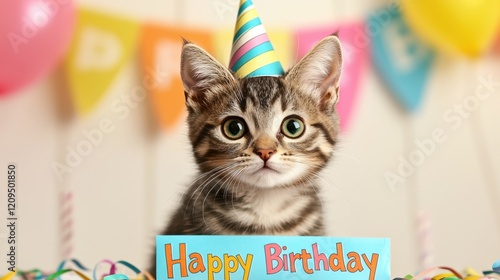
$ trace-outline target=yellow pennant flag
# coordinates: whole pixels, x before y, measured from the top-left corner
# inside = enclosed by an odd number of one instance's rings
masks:
[[[80,9],[78,13],[78,18],[74,36],[65,65],[65,69],[73,101],[78,112],[82,114],[86,114],[90,112],[98,102],[113,81],[118,72],[130,58],[134,50],[138,34],[139,26],[137,22],[126,18],[108,15],[84,9]]]
[[[285,71],[289,69],[292,65],[294,58],[293,45],[294,47],[293,37],[289,31],[280,29],[272,29],[266,28],[270,40]],[[214,57],[218,59],[224,66],[228,67],[234,34],[234,30],[221,30],[216,33],[214,37],[214,44],[215,50]]]
[[[150,99],[155,115],[159,122],[163,127],[168,129],[174,127],[179,121],[185,112],[184,97],[184,91],[180,75],[180,61],[183,42],[182,38],[194,43],[211,53],[212,51],[211,33],[206,31],[193,29],[185,27],[169,26],[161,26],[150,24],[145,24],[142,31],[141,48],[142,67],[148,81],[147,88],[150,93]]]

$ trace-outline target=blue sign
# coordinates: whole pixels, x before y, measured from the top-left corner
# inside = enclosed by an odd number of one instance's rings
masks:
[[[390,279],[390,239],[376,238],[343,238],[321,237],[269,236],[220,236],[214,235],[206,236],[199,235],[195,236],[156,236],[157,280],[175,279],[240,280],[291,279],[312,279],[324,280],[328,279],[353,280],[385,280]]]

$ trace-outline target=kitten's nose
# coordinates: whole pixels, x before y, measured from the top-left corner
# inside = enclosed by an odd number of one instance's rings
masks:
[[[267,162],[269,159],[276,151],[275,149],[259,149],[254,152],[265,162]]]

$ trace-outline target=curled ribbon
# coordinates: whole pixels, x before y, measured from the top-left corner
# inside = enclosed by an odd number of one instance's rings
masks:
[[[116,263],[106,259],[101,261],[95,265],[92,275],[92,279],[79,270],[90,271],[81,262],[75,259],[69,259],[67,260],[63,260],[59,265],[56,272],[49,275],[44,275],[40,269],[34,269],[27,271],[16,271],[10,272],[1,277],[0,280],[12,280],[16,274],[23,278],[25,280],[49,280],[60,279],[60,276],[72,272],[78,275],[82,280],[97,280],[101,279],[106,280],[130,280],[130,278],[124,274],[116,273],[118,264],[132,270],[140,279],[153,280],[155,279],[146,271],[142,271],[132,264],[123,260],[117,261]],[[102,264],[110,264],[109,273],[106,273],[99,278],[97,276],[98,270]],[[78,269],[65,268],[68,263],[74,264]],[[131,279],[137,279],[136,277]]]
[[[48,280],[52,280],[59,277],[60,276],[69,272],[73,272],[77,274],[81,278],[84,280],[91,280],[90,278],[86,276],[82,273],[76,270],[70,269],[62,269],[64,270],[60,270],[50,275],[45,279]]]
[[[459,279],[463,279],[463,278],[458,272],[453,269],[449,267],[443,266],[439,266],[435,267],[432,267],[421,272],[414,277],[408,279],[418,279],[423,277],[423,276],[428,274],[433,271],[438,270],[446,270],[450,272],[452,273],[440,274],[432,278],[432,280],[439,280],[444,279],[447,277],[455,277]],[[453,279],[455,278],[450,278]]]
[[[63,260],[60,264],[57,269],[57,271],[63,270],[63,269],[67,263],[73,263],[78,268],[81,270],[88,271],[89,269],[84,266],[81,262],[76,259],[66,259],[68,260]]]
[[[25,271],[19,271],[16,273],[23,278],[25,280],[32,280],[30,279],[38,280],[43,279],[44,275],[40,269],[31,269],[33,270]]]
[[[127,268],[131,270],[136,274],[143,279],[151,280],[155,280],[154,279],[147,271],[142,272],[142,271],[132,264],[126,261],[122,260],[118,261],[115,263],[109,260],[104,260],[100,261],[94,268],[93,275],[93,280],[106,279],[106,280],[129,279],[126,275],[125,277],[127,278],[123,278],[124,274],[117,274],[116,272],[118,264],[119,265],[125,266]],[[102,265],[103,264],[108,264],[110,265],[110,269],[109,273],[105,274],[100,278],[96,278],[98,267]]]
[[[104,278],[109,275],[115,274],[116,270],[116,266],[114,262],[113,262],[109,260],[105,259],[96,264],[93,271],[93,280],[96,280]],[[104,274],[99,278],[97,278],[97,271],[99,266],[103,264],[109,264],[110,266],[110,268],[109,273]]]
[[[127,276],[123,274],[112,274],[114,275],[109,275],[103,278],[103,280],[127,280],[131,279]]]
[[[417,276],[408,275],[403,278],[396,278],[393,280],[416,280],[418,279],[433,280],[489,280],[500,279],[500,271],[495,270],[495,263],[492,271],[483,271],[484,276],[478,275],[480,274],[469,268],[466,271],[466,276],[464,277],[459,273],[455,270],[449,267],[442,266],[434,267],[424,270],[416,275]],[[427,277],[424,278],[425,275],[427,275],[436,270],[446,270],[449,272],[441,273],[431,278]]]

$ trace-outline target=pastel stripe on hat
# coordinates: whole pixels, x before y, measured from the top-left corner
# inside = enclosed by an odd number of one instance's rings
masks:
[[[230,62],[230,68],[233,68],[233,65],[238,61],[244,56],[250,52],[256,46],[260,46],[266,43],[270,46],[270,50],[272,49],[272,45],[270,44],[268,36],[264,33],[255,37],[248,41],[239,48],[232,56],[232,58]]]
[[[234,42],[233,47],[231,54],[232,57],[236,52],[237,52],[239,48],[250,40],[255,37],[257,37],[262,34],[266,34],[266,31],[263,25],[260,25],[248,31],[244,34],[237,40]]]
[[[241,0],[238,15],[233,42],[229,67],[240,78],[264,76],[280,76],[284,74],[284,71],[266,32],[264,27],[251,0]]]
[[[241,36],[251,29],[256,27],[257,26],[262,25],[262,23],[260,19],[258,18],[253,18],[247,22],[239,28],[238,28],[233,41],[234,42],[240,38],[240,36]]]
[[[279,69],[282,69],[281,62],[277,61],[272,63],[255,70],[247,75],[249,77],[267,76],[271,76],[268,74],[271,72],[276,72],[278,68]]]
[[[261,74],[258,76],[279,76],[284,74],[280,63],[278,68],[274,63],[277,62],[279,63],[278,57],[274,51],[268,51],[257,56],[253,58],[246,63],[237,70],[236,73],[239,77],[256,77],[257,75],[248,76],[253,73]],[[270,64],[274,64],[275,66],[270,68],[266,68],[261,71],[256,71]],[[268,73],[262,71],[266,69],[272,71]]]
[[[273,50],[272,46],[270,42],[266,42],[266,43],[259,45],[243,55],[231,68],[236,72],[248,62],[258,56],[263,54],[264,53],[269,52]]]
[[[239,15],[237,20],[236,27],[238,30],[243,25],[249,21],[255,18],[258,18],[258,14],[256,10],[253,5],[252,3],[251,5],[249,5],[244,9],[242,10],[240,9],[241,11]]]
[[[246,10],[253,9],[254,7],[252,1],[241,1],[238,13],[239,15],[243,14]]]

